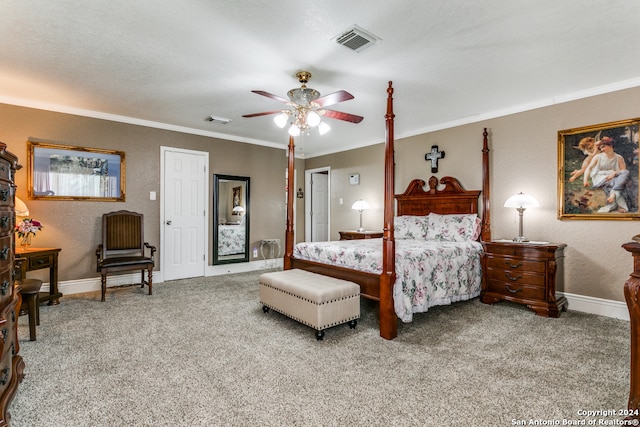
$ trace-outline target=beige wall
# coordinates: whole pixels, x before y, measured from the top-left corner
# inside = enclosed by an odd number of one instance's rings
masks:
[[[97,276],[96,269],[95,249],[99,242],[102,213],[123,209],[141,212],[145,214],[145,240],[160,248],[160,147],[164,146],[209,152],[209,185],[210,233],[213,228],[211,222],[212,212],[213,174],[218,173],[251,177],[250,202],[251,214],[250,245],[257,248],[263,238],[284,238],[285,199],[284,190],[284,178],[287,165],[286,154],[283,150],[103,120],[0,104],[0,140],[8,145],[8,150],[16,154],[24,168],[16,174],[17,195],[27,202],[31,216],[44,224],[44,229],[34,237],[33,247],[61,247],[59,280],[66,281]],[[75,146],[92,147],[124,151],[126,158],[126,202],[96,202],[27,200],[26,141],[30,138],[35,140]],[[298,160],[296,164],[299,183],[304,181],[304,161]],[[162,252],[157,252],[156,270],[161,269]],[[150,201],[150,191],[158,192],[158,200]],[[298,205],[298,212],[303,212],[303,205]],[[212,257],[210,238],[208,251]]]
[[[467,189],[482,189],[481,153],[483,128],[487,127],[490,133],[491,167],[491,218],[493,239],[511,238],[519,234],[516,209],[503,208],[504,201],[511,195],[521,191],[538,198],[541,208],[526,210],[524,221],[524,234],[531,239],[566,243],[565,260],[565,285],[559,291],[624,302],[623,285],[633,268],[631,256],[620,246],[640,232],[638,221],[582,220],[557,220],[557,132],[561,130],[626,119],[640,117],[640,88],[634,88],[458,127],[397,140],[395,153],[396,171],[396,193],[401,193],[413,178],[428,179],[432,174],[424,156],[434,144],[447,153],[439,163],[438,177],[449,175],[457,177]],[[384,148],[381,137],[380,145],[306,160],[307,169],[330,166],[332,170],[331,191],[332,202],[331,237],[337,238],[338,230],[357,228],[358,214],[350,211],[350,204],[361,196],[372,204],[373,210],[364,213],[364,224],[366,229],[382,229],[383,169]],[[348,186],[348,174],[360,172],[361,186]],[[345,202],[341,207],[337,202],[342,196]],[[396,106],[401,105],[402,99],[395,99]],[[396,133],[403,132],[396,126]]]

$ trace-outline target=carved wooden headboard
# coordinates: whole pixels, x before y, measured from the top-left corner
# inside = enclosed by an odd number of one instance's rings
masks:
[[[478,200],[481,190],[475,190],[469,191],[465,190],[457,179],[449,176],[444,177],[440,179],[439,183],[445,187],[438,189],[438,180],[434,175],[429,179],[428,190],[424,190],[425,184],[424,180],[414,179],[409,185],[403,194],[394,196],[397,201],[397,216],[408,215],[426,215],[432,212],[440,214],[463,214],[474,213],[479,214],[478,209]]]

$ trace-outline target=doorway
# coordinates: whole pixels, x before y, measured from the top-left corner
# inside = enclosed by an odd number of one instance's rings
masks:
[[[306,170],[305,173],[305,191],[307,195],[305,202],[305,241],[328,241],[330,232],[330,167]]]
[[[161,147],[161,249],[164,280],[171,280],[204,276],[208,257],[208,201],[208,174],[209,164],[208,153],[167,147]]]

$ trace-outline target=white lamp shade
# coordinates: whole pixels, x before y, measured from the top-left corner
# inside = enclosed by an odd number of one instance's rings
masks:
[[[538,201],[533,197],[521,192],[508,198],[505,203],[503,207],[518,208],[524,208],[539,207]]]
[[[288,115],[285,113],[280,113],[274,117],[274,121],[279,128],[284,128],[287,123],[288,119]]]
[[[288,133],[292,136],[299,136],[301,132],[299,127],[295,124],[293,124],[289,129]]]
[[[321,121],[318,126],[318,131],[320,135],[323,135],[327,133],[331,128],[328,124],[323,121]]]
[[[371,209],[371,207],[369,203],[361,199],[360,199],[353,204],[351,208],[354,210],[366,210]]]
[[[238,214],[243,212],[246,210],[241,206],[235,206],[232,210],[233,213]]]
[[[16,216],[25,217],[29,216],[29,210],[25,203],[19,198],[16,195],[15,200],[15,212]]]
[[[310,111],[307,113],[306,120],[307,124],[311,127],[315,127],[318,126],[321,121],[321,119],[319,115],[314,111]]]

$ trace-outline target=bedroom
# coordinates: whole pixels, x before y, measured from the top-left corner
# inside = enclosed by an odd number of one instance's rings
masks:
[[[556,219],[557,197],[557,130],[640,117],[637,84],[597,89],[568,101],[476,120],[472,123],[397,138],[396,160],[402,167],[396,170],[397,191],[401,192],[410,180],[417,177],[425,179],[431,175],[423,156],[434,144],[447,152],[437,176],[451,175],[459,177],[467,189],[480,189],[480,158],[482,127],[489,127],[492,155],[492,225],[494,238],[511,237],[517,233],[517,218],[514,210],[501,207],[508,196],[523,191],[536,196],[542,207],[525,212],[525,233],[532,238],[567,243],[565,288],[559,291],[571,294],[570,308],[624,318],[626,311],[621,288],[632,269],[631,257],[620,246],[638,232],[635,221],[560,221]],[[170,146],[209,153],[211,174],[215,172],[252,177],[252,206],[261,206],[260,213],[251,217],[251,246],[256,247],[263,238],[285,238],[282,226],[284,191],[271,183],[282,181],[286,164],[282,149],[230,141],[225,139],[153,128],[144,124],[124,123],[40,109],[37,105],[12,104],[6,97],[0,109],[5,126],[0,137],[22,159],[26,154],[26,141],[31,138],[81,146],[100,147],[126,151],[128,175],[136,178],[128,180],[126,208],[144,212],[147,219],[147,239],[158,244],[161,238],[160,223],[160,203],[148,199],[151,191],[160,192],[160,146]],[[17,173],[18,195],[27,201],[33,216],[45,224],[45,230],[35,238],[35,245],[46,247],[62,247],[60,262],[61,289],[64,294],[91,288],[95,275],[92,254],[98,239],[98,219],[103,211],[121,208],[108,203],[29,201],[26,197],[26,173],[24,169]],[[296,164],[298,183],[304,182],[304,170],[330,166],[332,175],[331,237],[336,238],[339,230],[354,229],[357,225],[357,214],[350,210],[349,201],[365,198],[375,207],[364,214],[364,226],[369,229],[379,229],[381,223],[382,147],[378,144],[343,152],[299,159]],[[297,234],[304,235],[302,216],[304,198],[298,201]],[[346,185],[348,174],[359,172],[361,185],[353,187]],[[366,119],[378,124],[379,141],[382,142],[382,112]],[[384,84],[379,90],[381,99],[384,94]],[[285,76],[283,85],[292,86]],[[398,96],[397,103],[402,106],[402,97]],[[347,202],[340,207],[339,198]]]

